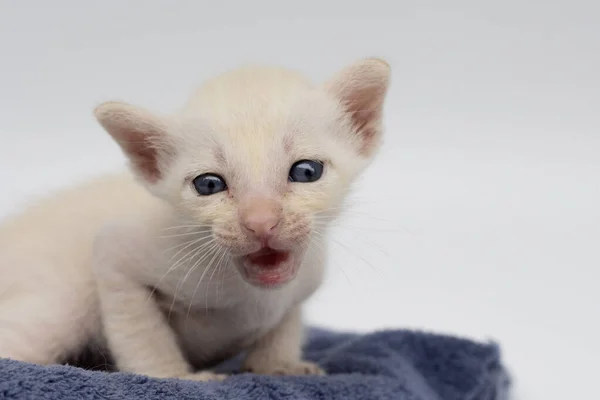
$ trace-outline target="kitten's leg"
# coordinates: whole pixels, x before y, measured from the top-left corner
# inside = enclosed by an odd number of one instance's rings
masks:
[[[224,376],[205,371],[194,373],[179,347],[175,333],[169,325],[157,302],[153,299],[149,289],[131,277],[131,265],[125,265],[110,253],[105,253],[95,259],[95,265],[104,332],[108,346],[119,370],[134,373],[156,377],[167,378],[171,377],[195,380],[222,380]]]
[[[307,375],[312,374],[321,375],[326,374],[319,366],[311,362],[302,360],[301,350],[303,338],[303,329],[300,309],[296,307],[290,310],[280,323],[270,332],[258,340],[250,350],[244,364],[244,370],[258,374],[281,375]]]
[[[222,376],[208,372],[193,373],[190,365],[185,359],[177,342],[175,333],[167,323],[166,319],[155,300],[151,298],[150,290],[141,286],[126,276],[113,275],[115,279],[103,279],[99,281],[99,288],[105,335],[109,347],[119,370],[151,376],[164,378],[173,377],[198,380],[222,379]]]

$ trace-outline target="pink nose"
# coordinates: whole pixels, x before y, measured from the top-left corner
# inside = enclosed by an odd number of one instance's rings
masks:
[[[271,236],[276,232],[279,222],[279,218],[274,215],[264,215],[254,215],[248,218],[244,222],[244,227],[249,231],[259,237],[267,237]]]
[[[256,199],[244,205],[240,210],[241,224],[245,229],[257,237],[263,239],[271,237],[277,233],[281,218],[281,209],[278,203],[272,200],[262,198],[264,199]]]

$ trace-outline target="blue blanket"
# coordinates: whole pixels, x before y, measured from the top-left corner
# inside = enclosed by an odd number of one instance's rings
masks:
[[[509,380],[501,364],[499,349],[497,345],[480,343],[453,337],[408,331],[383,331],[365,335],[338,333],[313,328],[310,332],[305,351],[306,358],[318,363],[328,372],[328,376],[282,377],[260,376],[249,374],[237,374],[221,382],[204,383],[169,379],[156,379],[128,374],[84,370],[71,366],[59,365],[43,367],[9,360],[0,360],[0,399],[56,399],[64,400],[111,399],[194,399],[277,400],[281,399],[318,400],[502,400],[507,399]],[[220,370],[235,370],[239,361],[235,359],[220,366]]]

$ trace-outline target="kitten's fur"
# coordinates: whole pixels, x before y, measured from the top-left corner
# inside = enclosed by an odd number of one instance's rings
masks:
[[[118,369],[158,377],[176,377],[202,380],[222,378],[205,369],[240,350],[248,350],[245,369],[264,374],[300,374],[323,373],[317,366],[301,360],[301,304],[321,285],[326,244],[324,240],[325,228],[335,216],[353,180],[371,161],[380,143],[382,111],[389,81],[389,65],[379,59],[365,59],[348,66],[323,85],[314,85],[294,72],[276,68],[239,68],[206,82],[177,115],[158,115],[126,103],[104,103],[95,110],[96,117],[129,158],[133,174],[107,176],[66,191],[6,221],[0,231],[0,356],[43,364],[60,362],[90,346],[109,347]],[[288,281],[272,288],[251,283],[241,275],[240,257],[261,248],[260,242],[245,222],[265,224],[270,217],[279,222],[270,246],[290,252]],[[288,182],[289,166],[301,159],[324,161],[323,177],[312,183]],[[223,176],[229,190],[208,196],[198,196],[191,182],[195,176],[211,172]]]

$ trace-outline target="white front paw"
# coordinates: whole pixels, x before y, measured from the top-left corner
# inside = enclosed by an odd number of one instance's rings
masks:
[[[259,364],[247,363],[245,366],[245,371],[257,374],[266,375],[294,376],[301,375],[325,375],[325,371],[316,364],[308,361],[297,360],[295,361],[279,361],[265,364],[257,363]]]

